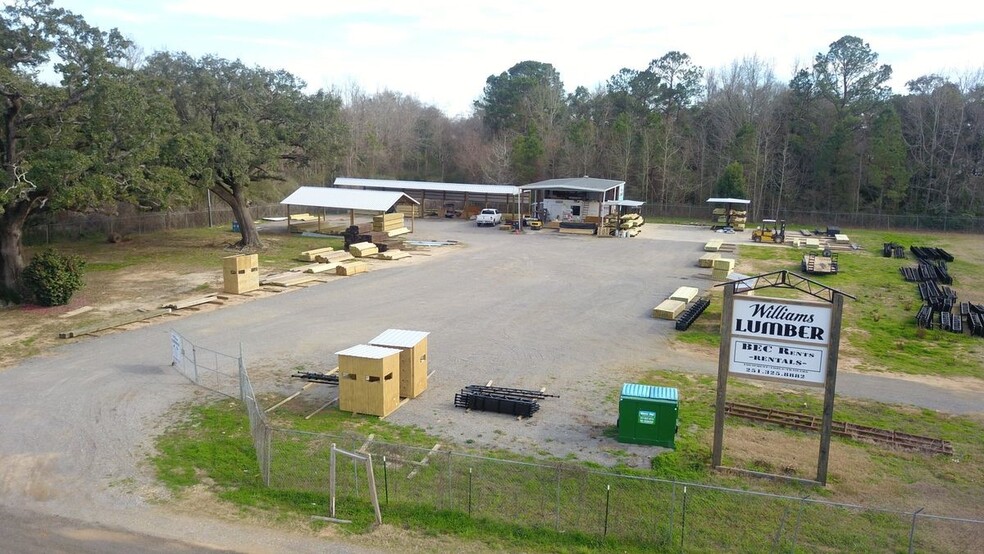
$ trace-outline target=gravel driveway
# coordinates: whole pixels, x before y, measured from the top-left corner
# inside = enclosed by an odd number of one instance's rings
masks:
[[[174,405],[206,396],[169,367],[169,332],[173,327],[197,345],[234,354],[242,346],[248,368],[261,384],[287,392],[300,388],[287,378],[298,365],[319,372],[336,366],[336,351],[367,341],[389,327],[429,331],[429,365],[434,374],[425,393],[387,418],[396,423],[414,424],[449,439],[562,457],[572,453],[580,459],[610,463],[616,449],[643,465],[652,451],[612,442],[601,433],[615,421],[617,390],[650,368],[716,373],[716,362],[671,349],[672,322],[650,318],[651,308],[683,284],[705,290],[713,284],[696,265],[703,243],[715,236],[704,228],[650,224],[634,239],[604,239],[542,231],[516,235],[460,221],[417,220],[414,239],[455,239],[463,243],[440,255],[378,265],[369,273],[170,320],[136,330],[83,339],[0,373],[0,505],[131,530],[151,536],[235,550],[312,552],[325,547],[323,540],[173,513],[155,502],[162,494],[145,462],[155,436],[174,418]],[[981,413],[981,394],[881,377],[843,373],[838,380],[838,394],[921,406],[953,413]],[[453,393],[467,384],[484,384],[491,379],[498,386],[545,389],[561,398],[544,400],[536,417],[521,421],[500,414],[468,413],[452,407]]]

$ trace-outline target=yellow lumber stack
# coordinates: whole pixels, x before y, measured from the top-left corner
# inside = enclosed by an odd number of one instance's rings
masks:
[[[723,244],[723,240],[711,240],[706,243],[704,247],[704,251],[715,252],[720,250]]]
[[[712,262],[712,269],[720,269],[729,271],[729,272],[733,270],[735,265],[735,260],[728,258],[718,258]]]
[[[678,300],[667,299],[665,300],[653,309],[653,317],[656,318],[674,320],[682,313],[686,306],[686,303]]]
[[[698,288],[682,286],[677,289],[669,298],[671,300],[676,300],[684,302],[685,304],[691,302],[698,295],[699,291]]]
[[[300,253],[299,258],[300,261],[315,262],[318,255],[328,253],[334,250],[332,247],[327,247],[305,251]]]
[[[407,258],[411,255],[407,252],[399,250],[388,250],[387,252],[379,253],[377,257],[383,260],[397,260]]]
[[[348,252],[358,259],[372,255],[378,254],[378,247],[374,244],[370,242],[363,242],[350,245]]]
[[[701,256],[698,260],[698,266],[702,268],[712,268],[714,260],[720,259],[720,254],[715,252],[710,252]]]
[[[372,230],[376,232],[385,232],[394,231],[405,227],[404,222],[404,215],[401,213],[389,213],[385,214],[379,215],[373,217],[373,221]]]
[[[386,231],[387,236],[392,237],[400,236],[401,235],[411,233],[410,228],[403,227],[394,230]]]
[[[337,275],[345,276],[349,276],[368,271],[368,263],[357,261],[352,261],[347,263],[339,263],[336,269]]]
[[[343,251],[334,251],[332,252],[320,254],[316,256],[316,261],[323,264],[343,261],[353,259],[354,257],[351,253]]]

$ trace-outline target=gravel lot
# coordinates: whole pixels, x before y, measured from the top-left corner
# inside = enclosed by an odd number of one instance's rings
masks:
[[[714,373],[717,362],[671,349],[672,322],[650,318],[651,308],[682,284],[705,290],[713,284],[695,264],[705,242],[714,236],[705,228],[650,224],[634,239],[604,239],[542,231],[516,235],[462,221],[417,220],[414,239],[456,239],[459,246],[437,248],[410,261],[381,262],[369,273],[252,300],[126,332],[79,340],[0,373],[0,505],[126,529],[150,536],[236,550],[313,552],[325,546],[323,540],[223,522],[213,517],[176,514],[156,502],[167,495],[156,486],[145,462],[155,436],[177,417],[176,405],[207,396],[170,369],[169,332],[173,327],[197,345],[234,354],[241,346],[259,391],[293,392],[300,387],[288,377],[298,365],[317,372],[335,367],[337,351],[369,340],[388,327],[429,331],[429,364],[433,374],[427,392],[388,417],[392,422],[417,425],[443,438],[521,451],[609,463],[617,460],[644,466],[653,450],[620,444],[601,435],[615,421],[617,389],[650,368]],[[981,413],[981,394],[874,376],[842,374],[837,385],[839,394],[914,404],[955,413]],[[542,400],[540,413],[523,422],[501,414],[469,413],[452,407],[453,393],[467,384],[483,384],[492,379],[499,386],[546,389],[561,398]],[[304,394],[329,394],[315,386]]]

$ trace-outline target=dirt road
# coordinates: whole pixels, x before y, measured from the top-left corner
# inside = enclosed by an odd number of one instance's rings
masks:
[[[222,521],[211,515],[193,516],[166,508],[167,493],[155,484],[146,462],[155,435],[173,421],[177,404],[206,396],[169,368],[169,332],[172,327],[200,346],[235,354],[241,345],[250,371],[264,386],[296,391],[288,377],[298,365],[316,371],[335,367],[337,351],[367,341],[389,327],[429,331],[430,367],[435,372],[427,392],[390,416],[392,422],[417,425],[438,436],[529,452],[610,463],[616,448],[644,463],[650,450],[612,443],[601,432],[614,423],[616,390],[650,368],[714,373],[716,362],[670,348],[672,322],[650,318],[651,308],[682,284],[705,289],[713,284],[695,264],[710,233],[705,229],[650,224],[634,239],[607,239],[542,232],[516,235],[462,221],[417,221],[414,239],[460,239],[453,251],[401,265],[399,261],[369,273],[175,319],[141,329],[79,340],[0,373],[0,505],[129,530],[149,536],[238,551],[318,551],[328,539]],[[882,377],[843,373],[838,382],[839,394],[916,405],[953,413],[980,413],[982,394],[971,390],[957,390]],[[537,417],[521,422],[496,414],[465,413],[452,407],[453,393],[465,385],[490,381],[502,386],[541,388],[562,397],[543,401]]]

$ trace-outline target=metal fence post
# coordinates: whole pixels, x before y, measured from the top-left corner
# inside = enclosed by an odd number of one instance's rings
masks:
[[[674,521],[675,499],[676,489],[676,485],[675,481],[672,485],[671,496],[671,500],[669,516],[669,542],[672,544],[673,539]]]
[[[917,516],[925,508],[921,507],[913,513],[909,536],[908,550],[909,554],[914,554],[914,536]]]
[[[609,518],[610,500],[610,491],[611,489],[610,484],[606,486],[606,503],[605,508],[604,527],[603,538],[607,538],[608,522]]]
[[[686,484],[683,488],[682,520],[681,523],[681,534],[680,551],[683,552],[684,551],[685,539],[686,517],[687,497],[687,488]]]
[[[447,509],[449,510],[453,509],[452,471],[452,453],[449,449],[448,454],[448,461],[447,484]]]
[[[388,506],[388,478],[386,457],[385,454],[382,458],[383,463],[384,481],[384,486],[385,502]]]
[[[468,492],[467,496],[468,510],[468,514],[470,518],[472,514],[472,469],[470,466],[468,469]]]
[[[198,369],[197,358],[197,354],[196,347],[192,344],[192,358],[194,370],[194,381],[197,385],[199,382]]]

